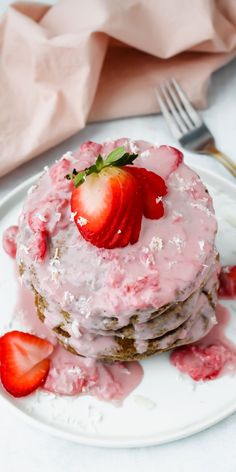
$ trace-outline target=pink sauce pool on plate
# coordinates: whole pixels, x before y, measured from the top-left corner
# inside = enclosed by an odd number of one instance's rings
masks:
[[[204,338],[197,342],[174,350],[171,354],[170,359],[172,364],[178,368],[181,372],[189,375],[194,381],[207,380],[212,380],[227,372],[231,372],[236,370],[236,346],[225,336],[224,331],[230,319],[230,312],[223,306],[218,303],[216,310],[217,323],[212,329]]]
[[[55,345],[55,349],[51,358],[51,367],[45,384],[43,388],[48,391],[63,395],[70,395],[85,394],[92,395],[102,400],[120,403],[138,386],[143,377],[143,370],[141,366],[138,362],[123,362],[107,363],[88,358],[77,356],[69,352],[57,343],[52,333],[37,317],[34,302],[34,297],[31,290],[19,285],[18,292],[18,298],[14,313],[22,315],[24,324],[30,332],[42,338],[46,338]]]

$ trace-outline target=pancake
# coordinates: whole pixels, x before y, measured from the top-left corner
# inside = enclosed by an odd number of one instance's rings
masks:
[[[19,219],[19,231],[17,245],[17,261],[23,283],[33,289],[39,318],[48,326],[63,345],[74,354],[106,360],[135,360],[171,349],[176,346],[190,343],[204,336],[215,323],[214,315],[217,293],[219,263],[215,243],[217,227],[211,198],[198,176],[181,161],[176,162],[174,149],[167,146],[158,147],[143,141],[132,141],[124,139],[101,144],[89,142],[82,145],[77,153],[68,153],[43,174],[36,185],[31,188]],[[64,176],[75,168],[81,170],[94,163],[98,153],[104,156],[113,149],[122,145],[130,152],[138,153],[135,165],[155,172],[164,178],[169,192],[163,199],[165,210],[164,216],[158,220],[143,218],[138,243],[123,248],[99,249],[83,239],[71,217],[70,202],[72,184]],[[42,244],[42,231],[47,232],[46,255],[41,258]]]

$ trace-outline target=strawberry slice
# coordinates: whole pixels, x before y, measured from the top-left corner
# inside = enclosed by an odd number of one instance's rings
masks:
[[[113,227],[111,231],[112,232],[108,232],[106,241],[107,247],[112,248],[117,246],[122,247],[126,247],[129,243],[133,244],[137,242],[141,227],[142,215],[142,202],[137,181],[133,177],[128,174],[126,177],[126,181],[125,192],[123,188],[121,191],[122,197],[122,203],[119,214],[117,212],[117,218],[114,218],[115,222],[116,220],[115,231]],[[139,230],[136,240],[132,237],[134,225],[138,226]],[[126,167],[123,167],[124,171],[125,171]]]
[[[1,358],[0,375],[3,386],[9,393],[15,397],[20,397],[25,396],[31,393],[39,387],[43,385],[46,380],[50,366],[49,356],[53,353],[54,346],[49,342],[36,336],[18,331],[13,331],[6,334],[0,338],[0,350]]]
[[[35,233],[31,239],[28,245],[28,249],[29,253],[34,260],[42,261],[44,258],[46,254],[47,250],[47,234],[46,230],[41,232]]]
[[[128,236],[124,241],[124,236],[129,231],[130,221],[135,209],[138,207],[137,218],[141,226],[142,210],[141,200],[136,197],[139,193],[137,180],[124,170],[117,167],[107,167],[99,172],[87,176],[85,182],[80,186],[74,189],[72,193],[71,204],[71,210],[76,213],[75,222],[80,232],[85,239],[94,245],[101,248],[107,248],[122,247],[130,242]]]
[[[221,271],[219,276],[219,280],[220,284],[218,292],[219,297],[224,298],[232,299],[236,298],[236,265],[234,266],[225,266],[221,268]]]
[[[179,166],[183,161],[183,153],[177,149],[171,146],[163,145],[162,144],[159,148],[155,149],[155,172],[159,175],[164,179],[168,178],[172,172],[176,171]]]
[[[162,202],[161,197],[167,194],[167,188],[165,183],[163,179],[158,175],[151,171],[146,170],[145,168],[133,167],[126,166],[126,171],[132,174],[137,180],[139,184],[140,194],[142,195],[143,209],[143,213],[146,218],[153,219],[158,219],[162,217],[164,213],[164,207]]]
[[[142,222],[140,218],[138,216],[137,218],[137,213],[134,213],[134,217],[133,221],[132,230],[130,241],[131,244],[135,244],[138,241],[140,232],[141,230],[141,224]],[[140,211],[139,210],[139,208],[137,204],[136,212]],[[139,193],[140,197],[141,205],[142,207],[142,203],[141,196]]]
[[[66,158],[63,158],[57,162],[50,168],[49,175],[51,179],[53,185],[56,190],[61,191],[68,191],[72,188],[71,182],[69,182],[64,178],[66,173],[67,173],[71,170],[72,166],[72,164],[70,160]]]
[[[10,257],[14,258],[16,257],[17,247],[17,243],[16,241],[19,230],[19,227],[15,225],[8,227],[4,232],[2,241],[3,247],[5,251]]]

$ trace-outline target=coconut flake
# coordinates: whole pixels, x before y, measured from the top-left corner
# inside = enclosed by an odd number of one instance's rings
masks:
[[[158,196],[156,199],[156,203],[158,204],[158,203],[162,202],[163,198],[162,196]]]
[[[64,302],[71,302],[69,303],[73,302],[75,297],[74,296],[71,292],[67,291],[65,291],[64,294]]]
[[[144,151],[140,154],[140,157],[145,159],[146,158],[150,156],[150,150],[148,149]]]
[[[142,408],[150,410],[154,409],[156,407],[156,403],[154,401],[147,397],[140,395],[134,395],[133,397],[136,404]]]
[[[81,333],[79,328],[79,324],[77,320],[75,319],[74,319],[71,324],[71,330],[74,336],[77,338],[81,336]]]
[[[64,155],[63,153],[62,160],[64,158],[68,158],[72,157],[72,151],[67,151]]]
[[[74,221],[74,219],[77,214],[77,212],[71,212],[70,219],[70,221]]]
[[[207,216],[214,216],[214,215],[208,208],[201,204],[197,203],[190,203],[191,206],[198,209],[203,212],[207,214]]]
[[[169,240],[169,243],[176,246],[177,247],[177,251],[180,252],[181,252],[182,248],[184,245],[184,240],[178,236],[174,236],[173,238]]]
[[[163,247],[164,246],[163,241],[163,239],[157,236],[154,236],[151,241],[149,245],[150,249],[154,251],[156,250],[160,251]]]
[[[47,222],[47,218],[43,215],[39,213],[36,213],[36,217],[41,221],[43,222]]]
[[[137,154],[139,150],[138,146],[136,145],[134,141],[130,140],[129,139],[129,144],[131,152]]]
[[[29,252],[29,251],[27,247],[23,244],[20,244],[19,249],[19,251],[22,251],[26,253],[27,255]]]
[[[86,225],[88,222],[89,221],[85,218],[81,216],[79,216],[79,218],[77,220],[78,224],[82,227]]]
[[[37,185],[33,185],[28,189],[27,194],[30,195],[35,189],[36,191]]]
[[[201,253],[202,252],[204,251],[205,241],[203,240],[199,240],[198,242]]]

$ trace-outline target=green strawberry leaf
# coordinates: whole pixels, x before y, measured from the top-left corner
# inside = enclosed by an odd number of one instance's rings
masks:
[[[102,169],[104,166],[104,161],[101,155],[100,154],[97,158],[97,159],[95,164],[98,171],[102,170]]]
[[[76,187],[77,187],[82,184],[85,180],[86,176],[86,170],[80,172],[78,172],[75,177],[74,175],[73,182],[75,186]]]
[[[122,157],[125,153],[126,152],[124,147],[119,147],[115,149],[106,157],[105,162],[105,164],[111,164],[113,163]]]
[[[118,159],[114,162],[109,165],[120,167],[130,164],[132,164],[135,159],[137,158],[138,154],[130,154],[126,152]]]
[[[130,154],[126,151],[124,147],[118,147],[111,152],[105,159],[99,154],[94,165],[84,169],[83,171],[77,172],[76,169],[73,169],[72,173],[65,176],[68,180],[72,180],[75,186],[78,187],[85,181],[87,176],[93,173],[99,173],[103,169],[109,167],[121,167],[133,164],[133,161],[137,158],[138,154]]]

